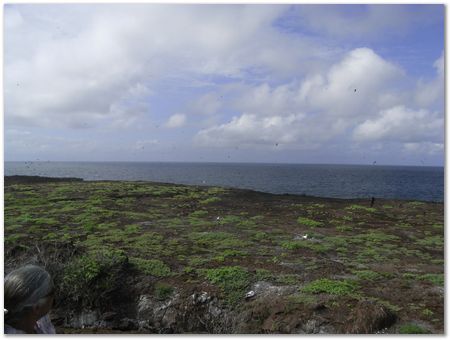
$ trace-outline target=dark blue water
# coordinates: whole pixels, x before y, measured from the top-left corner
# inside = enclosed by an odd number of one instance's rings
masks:
[[[273,193],[303,194],[315,196],[343,198],[365,198],[370,197],[435,201],[444,201],[444,167],[378,166],[354,165],[314,165],[292,164],[198,163],[151,163],[115,162],[5,162],[5,175],[36,175],[54,177],[78,177],[87,180],[138,180],[200,185],[214,185],[250,189]]]

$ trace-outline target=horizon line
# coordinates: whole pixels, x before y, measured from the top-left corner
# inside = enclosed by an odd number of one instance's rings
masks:
[[[127,161],[105,160],[100,161],[84,160],[42,160],[39,159],[35,160],[4,160],[4,163],[76,163],[165,163],[206,164],[239,164],[272,165],[327,165],[360,166],[388,166],[433,167],[440,167],[445,168],[445,165],[406,164],[394,164],[378,163],[374,164],[366,163],[299,163],[277,162],[241,162],[237,161],[233,162],[227,161],[161,161],[154,161],[131,160]]]

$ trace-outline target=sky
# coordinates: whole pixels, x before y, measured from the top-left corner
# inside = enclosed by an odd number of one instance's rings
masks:
[[[444,165],[444,5],[331,5],[107,4],[55,4],[8,4],[4,6],[4,157],[6,161],[149,161],[210,162],[313,163],[337,164]]]

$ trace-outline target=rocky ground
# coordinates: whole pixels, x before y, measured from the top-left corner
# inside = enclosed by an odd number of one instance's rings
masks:
[[[372,207],[371,200],[347,200],[288,195],[276,195],[246,190],[141,182],[107,181],[86,182],[74,179],[65,181],[34,177],[5,177],[5,272],[25,263],[40,263],[53,275],[57,288],[55,307],[51,316],[59,333],[397,333],[444,333],[444,205],[440,203],[376,199]]]

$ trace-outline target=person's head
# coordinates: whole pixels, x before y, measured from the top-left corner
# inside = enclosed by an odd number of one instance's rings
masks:
[[[54,286],[53,281],[49,273],[39,266],[31,265],[27,265],[9,273],[4,280],[4,294],[5,322],[12,324],[23,318],[29,318],[37,320],[48,313],[52,307],[53,301]]]

